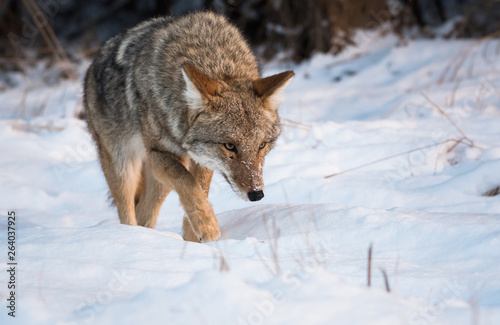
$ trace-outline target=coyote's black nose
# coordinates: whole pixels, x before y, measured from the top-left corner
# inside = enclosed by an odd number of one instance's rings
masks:
[[[254,191],[248,192],[248,197],[250,201],[257,201],[261,200],[264,196],[264,194],[262,190],[258,190],[260,191]]]

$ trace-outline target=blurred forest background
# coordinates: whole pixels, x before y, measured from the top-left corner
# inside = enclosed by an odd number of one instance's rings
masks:
[[[16,69],[20,64],[46,57],[65,62],[76,58],[91,57],[107,39],[147,18],[162,15],[180,15],[191,11],[208,9],[224,14],[242,30],[263,60],[270,59],[280,53],[281,57],[299,62],[310,57],[313,52],[326,52],[337,53],[350,44],[354,44],[355,31],[362,29],[373,29],[384,26],[398,34],[401,38],[428,37],[462,38],[496,36],[500,28],[500,1],[496,0],[206,0],[90,0],[83,1],[68,0],[1,0],[0,5],[0,70]]]

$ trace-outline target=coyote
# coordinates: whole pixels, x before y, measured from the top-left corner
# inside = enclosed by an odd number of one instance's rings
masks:
[[[87,71],[84,88],[84,105],[88,127],[96,144],[101,165],[122,224],[143,226],[153,228],[156,224],[160,208],[167,194],[172,190],[177,192],[186,214],[183,223],[183,238],[190,241],[205,242],[217,240],[220,235],[217,219],[207,198],[213,171],[219,171],[237,195],[246,200],[257,201],[264,197],[262,171],[265,156],[272,148],[281,131],[277,110],[285,87],[294,75],[291,70],[261,79],[257,61],[239,31],[222,16],[209,12],[199,12],[177,18],[167,17],[151,19],[107,41]]]

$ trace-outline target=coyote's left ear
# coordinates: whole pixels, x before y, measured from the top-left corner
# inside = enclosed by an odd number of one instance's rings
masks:
[[[182,69],[183,78],[186,84],[186,88],[184,93],[188,106],[192,109],[201,109],[204,105],[204,100],[209,100],[213,97],[219,95],[221,91],[221,87],[219,83],[211,79],[193,66],[188,64],[185,64]]]
[[[255,91],[259,96],[265,100],[267,100],[271,108],[277,109],[281,102],[283,93],[284,90],[294,75],[294,71],[286,71],[281,73],[264,78],[256,79],[258,80],[253,81],[253,86]]]

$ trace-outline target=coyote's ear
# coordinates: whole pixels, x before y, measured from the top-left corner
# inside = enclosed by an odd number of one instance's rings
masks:
[[[210,78],[191,65],[185,64],[182,69],[183,78],[186,84],[185,95],[189,108],[196,109],[203,107],[203,99],[207,99],[209,100],[214,96],[220,95],[221,88],[220,84]]]
[[[256,79],[258,80],[253,81],[253,86],[255,91],[259,96],[265,100],[267,100],[269,104],[273,109],[277,109],[281,102],[282,98],[283,92],[289,82],[294,75],[294,71],[286,71],[281,73],[264,78]]]

